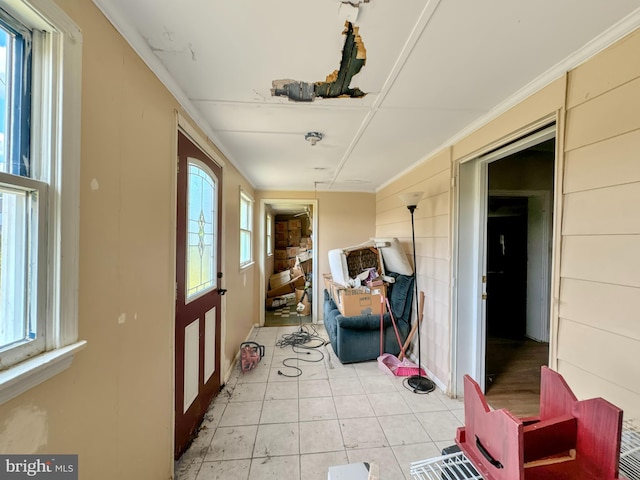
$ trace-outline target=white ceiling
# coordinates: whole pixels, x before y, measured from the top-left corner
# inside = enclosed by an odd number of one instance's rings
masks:
[[[94,0],[171,90],[228,158],[259,189],[359,191],[373,192],[465,131],[470,131],[639,25],[640,0],[364,0],[357,8],[332,0]],[[368,94],[361,98],[317,98],[309,104],[271,95],[272,80],[289,79],[307,82],[321,81],[340,66],[346,16],[357,13],[356,25],[366,49],[366,64],[350,83]],[[325,137],[315,147],[304,140],[308,131],[320,131]]]

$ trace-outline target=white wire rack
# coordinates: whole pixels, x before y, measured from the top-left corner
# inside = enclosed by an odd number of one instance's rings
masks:
[[[630,422],[625,421],[621,437],[620,463],[620,474],[625,476],[630,480],[640,480],[640,432],[637,427]]]
[[[410,472],[414,480],[483,480],[482,476],[477,472],[468,458],[462,452],[458,452],[411,463]],[[630,422],[625,422],[622,432],[619,467],[621,477],[625,477],[629,480],[640,480],[640,431]]]
[[[411,463],[411,474],[414,479],[423,480],[465,480],[469,479],[482,480],[483,476],[480,476],[466,456],[461,452],[459,452]]]

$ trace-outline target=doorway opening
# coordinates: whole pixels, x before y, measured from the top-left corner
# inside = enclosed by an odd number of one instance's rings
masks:
[[[549,126],[485,155],[460,164],[459,175],[458,279],[457,312],[458,317],[456,351],[456,394],[462,394],[461,379],[466,372],[477,380],[493,408],[506,408],[516,415],[535,415],[539,407],[540,366],[549,364],[551,293],[551,274],[555,153],[555,126]]]
[[[317,315],[314,306],[316,259],[314,252],[314,245],[317,222],[316,218],[317,204],[316,200],[263,200],[262,205],[264,228],[264,255],[263,259],[264,301],[262,305],[261,325],[266,326],[292,326],[316,322]]]

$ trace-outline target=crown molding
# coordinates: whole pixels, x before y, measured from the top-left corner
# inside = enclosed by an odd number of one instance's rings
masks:
[[[189,116],[216,146],[224,156],[249,183],[254,189],[256,188],[250,178],[228,152],[222,146],[208,121],[204,118],[166,68],[153,52],[148,44],[128,19],[110,0],[92,0],[97,7],[160,81],[170,92]]]
[[[430,159],[437,153],[455,144],[498,117],[564,75],[571,70],[584,63],[602,51],[640,27],[640,7],[597,36],[573,53],[530,82],[504,101],[497,105],[486,113],[437,147],[397,175],[393,177],[377,188],[377,193],[407,173]]]

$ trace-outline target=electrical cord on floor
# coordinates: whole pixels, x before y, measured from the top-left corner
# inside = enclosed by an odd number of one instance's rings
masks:
[[[313,325],[305,326],[301,325],[296,332],[289,334],[284,334],[281,340],[276,341],[276,346],[283,348],[291,346],[294,353],[310,355],[314,352],[320,353],[320,357],[315,359],[309,359],[301,357],[287,357],[282,362],[284,367],[296,370],[296,374],[287,374],[278,369],[278,374],[286,377],[293,378],[301,376],[303,372],[301,367],[289,364],[294,361],[296,362],[301,361],[315,363],[322,362],[324,358],[324,353],[318,349],[324,346],[326,342],[318,333]],[[310,326],[313,332],[308,331]]]
[[[325,342],[325,353],[327,361],[327,366],[329,369],[333,369],[335,368],[333,365],[331,358],[331,353],[329,349],[328,347],[327,349],[328,342]]]

